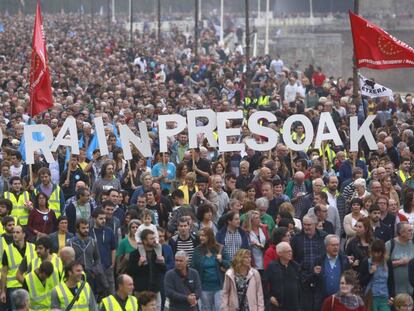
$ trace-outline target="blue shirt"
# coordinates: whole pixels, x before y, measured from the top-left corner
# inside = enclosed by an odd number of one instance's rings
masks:
[[[116,245],[115,238],[113,231],[109,227],[97,228],[90,228],[90,236],[96,241],[100,256],[101,263],[105,269],[112,265],[112,256],[111,252],[116,249]]]
[[[174,164],[170,162],[166,164],[158,163],[153,167],[151,173],[153,177],[159,177],[164,175],[164,170],[168,171],[167,172],[167,179],[171,181],[175,180],[176,172],[176,168]],[[171,183],[165,183],[163,179],[161,179],[160,184],[162,190],[170,190],[171,186]]]
[[[388,270],[386,265],[377,265],[377,269],[373,275],[372,277],[371,284],[372,293],[373,297],[383,297],[387,298],[389,297],[388,288]],[[369,268],[372,265],[371,260],[369,260]]]

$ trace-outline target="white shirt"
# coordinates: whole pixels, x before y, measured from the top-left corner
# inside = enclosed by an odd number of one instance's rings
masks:
[[[300,91],[299,90],[296,83],[292,85],[290,83],[286,85],[285,90],[284,97],[285,95],[285,100],[289,102],[289,103],[295,101],[296,97],[296,93]]]
[[[17,167],[16,167],[13,165],[10,166],[10,171],[11,177],[18,176],[16,177],[20,177],[22,172],[23,166],[24,165],[21,165]]]
[[[282,71],[284,64],[282,60],[280,59],[276,59],[278,60],[272,60],[270,66],[270,68],[274,71],[276,72],[274,73],[280,73]]]

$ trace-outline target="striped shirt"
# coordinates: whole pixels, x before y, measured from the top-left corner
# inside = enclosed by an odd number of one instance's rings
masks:
[[[177,244],[177,251],[184,251],[188,254],[189,262],[191,262],[195,246],[190,236],[187,240],[182,240],[178,235]]]

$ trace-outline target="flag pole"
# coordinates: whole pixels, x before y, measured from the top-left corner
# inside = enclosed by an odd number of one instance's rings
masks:
[[[132,172],[130,160],[128,160],[127,159],[128,167],[130,174],[131,187],[134,189],[135,187],[133,179],[133,172]]]
[[[359,86],[359,78],[357,64],[356,56],[355,51],[355,47],[354,45],[353,62],[353,103],[356,105],[360,104],[359,103],[358,99],[359,95],[358,96]],[[354,0],[354,12],[357,16],[359,13],[359,0]]]
[[[29,183],[32,187],[33,183],[33,173],[32,164],[29,164]]]
[[[195,171],[195,149],[192,149],[191,154],[192,152],[192,167],[194,173]]]

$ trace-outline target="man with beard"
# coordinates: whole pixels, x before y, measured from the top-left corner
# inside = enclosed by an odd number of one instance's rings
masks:
[[[51,309],[65,310],[67,307],[71,310],[88,310],[97,311],[98,309],[95,298],[89,285],[89,284],[83,281],[83,265],[79,262],[75,261],[65,266],[66,281],[57,286],[52,290],[51,299]],[[79,297],[74,303],[72,307],[68,306],[74,297],[79,290],[81,290]]]
[[[95,284],[95,279],[102,278],[103,270],[101,265],[99,252],[97,244],[93,238],[89,236],[89,221],[85,219],[79,219],[76,223],[76,235],[72,238],[67,241],[67,246],[71,246],[75,251],[75,260],[83,263],[84,265],[88,283],[89,283],[93,289]]]
[[[140,255],[138,250],[133,251],[130,255],[129,263],[127,269],[128,274],[134,279],[134,283],[135,291],[140,292],[147,290],[157,293],[157,310],[161,310],[161,302],[160,285],[162,281],[161,279],[166,270],[165,260],[162,256],[162,261],[158,260],[155,250],[155,246],[156,244],[154,232],[148,229],[144,229],[141,233],[141,240],[146,253],[146,258]]]
[[[13,206],[11,201],[7,199],[0,199],[0,234],[3,234],[5,231],[5,229],[2,223],[2,220],[7,216],[9,216],[12,210]],[[12,235],[12,232],[11,233]]]

